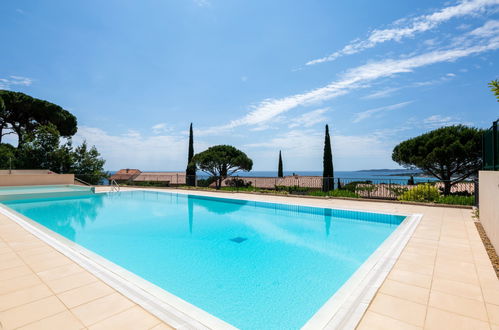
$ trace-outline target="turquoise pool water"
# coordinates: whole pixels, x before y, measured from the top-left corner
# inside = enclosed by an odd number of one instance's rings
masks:
[[[244,329],[299,329],[321,307],[396,228],[405,217],[399,216],[298,206],[147,191],[131,191],[74,197],[4,202],[7,206],[88,249],[127,269],[196,306],[237,327]]]

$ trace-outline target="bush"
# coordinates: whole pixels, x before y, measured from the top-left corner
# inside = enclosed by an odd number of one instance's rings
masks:
[[[404,201],[427,202],[437,202],[440,198],[440,193],[437,188],[430,184],[422,184],[418,185],[412,189],[410,189],[398,197],[398,199]]]
[[[474,205],[475,203],[475,198],[476,197],[472,196],[450,195],[448,196],[442,196],[435,202],[438,203],[444,204],[465,205]]]
[[[348,190],[332,190],[328,192],[318,191],[311,191],[310,190],[309,195],[314,196],[323,196],[340,197],[359,198],[359,195],[355,193]]]
[[[198,179],[197,182],[197,186],[202,187],[209,187],[214,181],[215,183],[216,178],[212,176],[211,176],[206,179]]]
[[[277,186],[276,185],[275,190],[279,192],[279,191],[282,192],[282,191],[290,193],[306,193],[310,192],[311,189],[307,187],[302,187],[298,186],[294,185],[296,186]]]
[[[368,181],[370,180],[366,181],[353,181],[349,183],[344,185],[343,188],[345,190],[347,190],[351,192],[355,192],[357,190],[357,186],[359,185],[372,184],[372,181]]]
[[[247,188],[251,186],[252,184],[252,182],[246,182],[242,179],[235,178],[231,179],[227,179],[225,182],[226,185],[230,187],[242,187]]]

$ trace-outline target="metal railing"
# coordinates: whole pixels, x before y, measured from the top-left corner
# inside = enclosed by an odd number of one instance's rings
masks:
[[[111,188],[111,192],[118,192],[120,191],[120,187],[118,183],[114,180],[111,180],[110,183]]]
[[[498,127],[499,119],[493,122],[492,127],[484,132],[482,138],[483,170],[499,170],[499,138]]]
[[[222,178],[219,188],[217,178],[204,175],[198,175],[192,178],[180,173],[172,175],[151,175],[145,180],[118,181],[124,184],[135,186],[145,186],[183,188],[188,187],[187,182],[195,182],[195,187],[217,189],[239,192],[270,192],[288,194],[360,198],[391,200],[424,201],[432,202],[468,204],[477,199],[477,185],[475,181],[448,182],[439,181],[433,178],[425,177],[417,177],[408,179],[396,178],[391,179],[383,178],[378,179],[366,178],[324,178],[320,176],[307,176],[263,177],[235,176]]]

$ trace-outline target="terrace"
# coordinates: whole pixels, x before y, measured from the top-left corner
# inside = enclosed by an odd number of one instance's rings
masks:
[[[294,198],[227,193],[194,192],[199,195],[215,196],[289,204],[336,208],[346,208],[374,212],[422,214],[422,219],[371,302],[362,302],[358,305],[366,304],[367,309],[358,325],[358,329],[384,329],[388,328],[435,329],[489,329],[499,326],[499,282],[474,223],[471,210],[459,208],[418,206],[380,202]],[[146,304],[129,299],[121,287],[109,285],[105,278],[83,267],[31,233],[8,217],[0,215],[1,284],[0,291],[0,319],[4,329],[80,328],[99,329],[124,328],[164,329],[182,327],[182,321],[174,318],[159,318],[145,308]]]

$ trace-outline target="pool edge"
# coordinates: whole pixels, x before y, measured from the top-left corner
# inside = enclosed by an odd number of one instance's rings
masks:
[[[355,329],[359,323],[372,300],[393,267],[407,243],[411,237],[422,218],[422,214],[413,214],[408,216],[404,220],[397,228],[369,257],[341,287],[307,322],[301,329],[305,330],[322,329]]]

